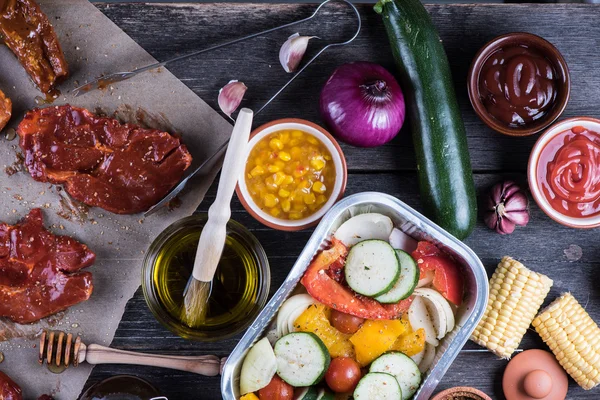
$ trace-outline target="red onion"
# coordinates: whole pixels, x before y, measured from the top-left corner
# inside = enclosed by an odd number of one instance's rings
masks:
[[[529,222],[528,201],[526,193],[520,189],[520,187],[511,181],[508,181],[495,184],[485,199],[485,214],[484,219],[487,226],[492,229],[501,234],[509,234],[513,232],[516,225],[525,226]]]
[[[402,127],[405,116],[405,105],[403,93],[398,83],[392,75],[380,65],[368,62],[357,62],[342,65],[335,70],[323,88],[320,97],[320,108],[322,117],[329,128],[338,138],[350,144],[361,147],[375,147],[388,142],[396,136]]]

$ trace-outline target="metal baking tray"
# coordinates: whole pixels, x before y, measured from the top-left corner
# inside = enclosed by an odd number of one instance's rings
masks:
[[[352,216],[369,212],[377,212],[388,216],[394,221],[394,226],[416,239],[431,241],[453,257],[461,265],[465,278],[465,299],[457,312],[457,326],[441,342],[437,349],[435,360],[427,373],[421,386],[414,396],[416,400],[428,400],[438,384],[470,336],[483,314],[486,307],[489,289],[487,274],[480,260],[470,248],[425,217],[399,200],[389,195],[375,192],[365,192],[346,197],[331,208],[320,222],[282,285],[249,328],[231,354],[223,368],[221,383],[222,394],[225,400],[239,400],[239,376],[243,360],[249,348],[258,340],[263,337],[273,321],[280,306],[293,292],[316,253],[327,246],[332,235],[341,224]]]

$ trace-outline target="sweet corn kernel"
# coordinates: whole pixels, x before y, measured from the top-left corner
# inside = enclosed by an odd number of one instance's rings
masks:
[[[314,194],[315,193],[311,193],[304,195],[303,199],[305,204],[310,205],[314,204],[316,202],[316,198]]]
[[[284,151],[280,151],[278,154],[278,158],[283,161],[289,161],[291,160],[291,156],[290,153]]]
[[[284,143],[280,140],[276,138],[274,138],[269,141],[269,147],[273,150],[282,150],[284,147]]]
[[[310,165],[318,171],[322,170],[325,167],[326,163],[323,157],[319,155],[320,156],[315,156],[311,158]]]
[[[315,193],[325,193],[326,191],[326,187],[322,182],[318,181],[313,184],[312,189]]]
[[[289,197],[290,196],[290,192],[282,188],[281,188],[278,193],[279,196],[285,198]]]
[[[289,212],[291,208],[291,204],[289,200],[283,200],[281,203],[281,207],[284,212]]]
[[[307,208],[307,206],[303,203],[305,202],[294,202],[292,205],[292,210],[298,212],[304,212]]]
[[[289,185],[293,183],[294,182],[294,178],[290,175],[286,175],[282,184],[285,185]]]
[[[301,158],[302,154],[302,149],[296,146],[290,149],[290,154],[294,160],[297,160]]]
[[[276,191],[278,190],[278,186],[274,181],[272,176],[266,178],[265,183],[266,188],[270,191]]]
[[[290,134],[287,132],[283,131],[280,135],[280,139],[284,144],[288,144],[290,140]]]
[[[256,165],[251,171],[250,174],[252,177],[256,177],[264,174],[265,172],[264,168],[260,166]]]
[[[302,212],[290,212],[288,215],[291,220],[296,220],[304,218]]]
[[[275,207],[270,210],[270,213],[272,216],[277,218],[278,217],[281,215],[281,210],[278,208]]]
[[[267,168],[268,172],[273,173],[278,172],[282,169],[278,166],[273,164],[269,164]]]
[[[302,138],[304,136],[304,132],[303,132],[299,130],[295,130],[291,132],[293,138]]]
[[[318,145],[319,143],[318,139],[311,135],[307,135],[306,139],[307,141],[308,142],[314,145]]]
[[[265,207],[271,208],[276,206],[278,204],[279,200],[275,195],[269,193],[264,196],[263,200]]]
[[[286,175],[282,172],[275,172],[277,173],[273,174],[273,180],[275,184],[279,186],[280,185],[284,182]]]
[[[321,205],[327,202],[327,198],[323,195],[318,195],[316,199],[316,203],[319,205]]]

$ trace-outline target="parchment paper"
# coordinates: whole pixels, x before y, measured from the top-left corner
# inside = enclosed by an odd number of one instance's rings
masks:
[[[145,220],[142,215],[120,216],[98,209],[90,209],[82,221],[77,218],[66,219],[58,215],[63,209],[57,187],[34,181],[25,170],[9,176],[4,170],[13,164],[18,150],[18,138],[8,142],[3,132],[0,141],[0,192],[0,220],[13,224],[34,207],[42,207],[47,225],[57,234],[69,235],[86,244],[97,254],[97,261],[89,270],[94,274],[94,291],[90,300],[54,317],[33,325],[21,326],[0,320],[0,337],[14,338],[0,343],[0,350],[5,357],[0,369],[8,374],[24,389],[24,399],[35,399],[43,393],[53,394],[57,400],[76,400],[92,368],[85,364],[56,376],[37,364],[37,341],[34,337],[46,326],[81,335],[85,343],[110,344],[128,301],[141,284],[141,269],[144,253],[155,236],[173,222],[194,212],[221,166],[215,165],[208,173],[192,182],[181,198],[181,206],[170,211],[165,209]],[[129,70],[155,62],[151,56],[86,0],[38,0],[39,4],[47,14],[56,29],[71,70],[71,77],[58,87],[63,94],[53,103],[57,105],[68,103],[94,110],[113,111],[124,105],[131,110],[143,109],[180,133],[196,161],[201,161],[214,152],[230,135],[232,126],[167,70],[151,71],[102,91],[91,92],[75,99],[67,92],[101,74]],[[14,102],[14,112],[10,126],[17,127],[25,111],[36,106],[34,99],[40,94],[14,56],[5,46],[0,46],[0,87]]]

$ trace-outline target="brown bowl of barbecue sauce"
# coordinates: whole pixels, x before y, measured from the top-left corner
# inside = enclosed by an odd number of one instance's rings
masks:
[[[510,33],[495,38],[482,47],[474,58],[469,71],[468,90],[470,102],[478,115],[489,127],[503,134],[513,136],[527,136],[541,131],[554,122],[563,112],[568,102],[570,94],[570,79],[568,67],[562,55],[551,43],[540,37],[529,33]]]

